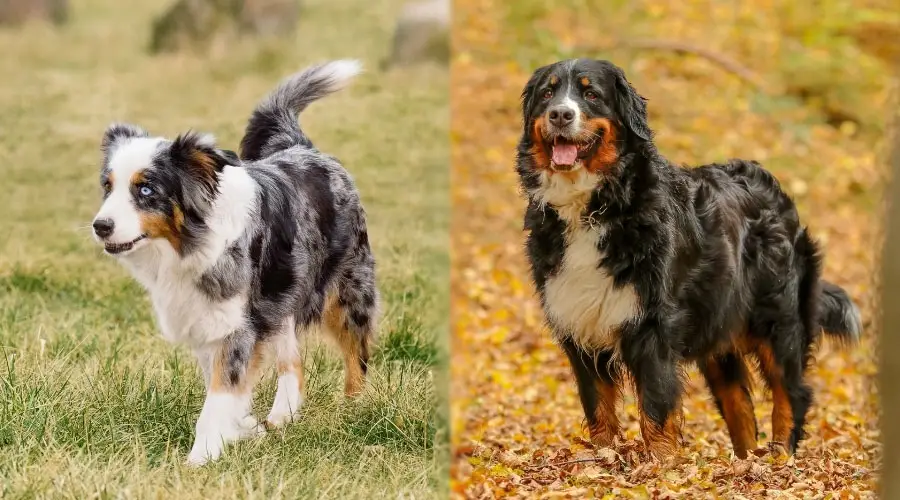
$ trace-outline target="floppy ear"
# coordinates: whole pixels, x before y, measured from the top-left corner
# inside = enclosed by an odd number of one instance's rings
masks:
[[[545,77],[552,65],[547,65],[537,69],[532,75],[526,85],[521,94],[523,118],[523,124],[527,126],[529,116],[529,112],[534,104],[535,93],[538,85]]]
[[[176,137],[169,151],[170,158],[175,166],[182,170],[188,179],[198,183],[206,195],[211,198],[216,192],[218,185],[218,174],[224,169],[225,165],[232,165],[239,164],[236,155],[216,148],[214,136],[207,134],[201,134],[190,131]]]
[[[622,70],[616,67],[616,87],[618,111],[631,133],[646,141],[651,140],[652,132],[649,127],[646,106],[646,100],[643,96],[639,95],[632,85],[628,82]]]
[[[113,123],[107,127],[102,139],[101,148],[103,156],[103,162],[105,166],[108,162],[110,155],[121,141],[132,138],[139,137],[146,137],[149,135],[146,131],[139,127],[134,125],[121,123]]]

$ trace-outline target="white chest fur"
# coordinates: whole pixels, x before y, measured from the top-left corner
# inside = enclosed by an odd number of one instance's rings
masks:
[[[618,344],[617,328],[639,314],[638,297],[632,285],[616,287],[612,278],[600,265],[603,256],[596,246],[604,228],[582,220],[582,214],[599,179],[585,171],[574,178],[566,178],[556,175],[544,177],[544,188],[537,193],[541,201],[554,207],[567,224],[565,253],[560,267],[555,274],[546,281],[544,288],[545,312],[558,331],[556,335],[568,335],[578,344],[588,348],[616,349]]]
[[[245,317],[246,297],[241,294],[224,301],[212,302],[191,283],[186,283],[182,280],[174,279],[159,284],[150,291],[151,297],[163,337],[172,342],[183,343],[193,346],[197,346],[220,340],[244,325]]]
[[[126,264],[135,276],[147,289],[155,311],[159,327],[164,338],[172,343],[182,343],[195,347],[219,340],[243,326],[245,321],[246,294],[239,294],[226,301],[212,301],[195,286],[196,276],[188,272],[180,265],[179,259],[165,243],[152,242],[154,246],[143,248],[140,263],[132,261]]]
[[[603,256],[597,249],[597,242],[601,233],[597,229],[580,227],[566,232],[567,248],[558,272],[545,283],[544,291],[546,312],[554,324],[563,329],[562,333],[568,333],[576,343],[585,347],[611,349],[615,348],[618,340],[616,330],[622,323],[636,316],[639,310],[637,296],[632,286],[615,287],[613,279],[599,264]]]

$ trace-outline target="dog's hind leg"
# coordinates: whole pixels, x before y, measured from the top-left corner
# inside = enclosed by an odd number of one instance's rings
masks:
[[[613,444],[620,431],[620,423],[616,412],[620,398],[620,381],[615,372],[610,371],[611,352],[602,352],[592,355],[575,344],[569,337],[560,343],[568,357],[576,379],[579,394],[586,418],[592,443],[599,447],[607,447]]]
[[[726,423],[736,456],[743,459],[747,457],[747,453],[757,447],[757,426],[751,394],[750,374],[744,361],[739,354],[732,353],[722,355],[710,358],[700,363],[700,369],[713,395],[719,411]]]
[[[773,328],[773,338],[760,341],[756,349],[756,353],[763,376],[772,393],[773,402],[772,425],[772,443],[778,453],[784,452],[789,455],[794,453],[799,442],[804,436],[803,428],[807,412],[812,402],[812,391],[804,381],[805,361],[807,346],[802,345],[803,334],[798,320],[794,331],[787,331],[788,326]]]
[[[262,343],[258,342],[255,333],[243,330],[231,334],[215,345],[208,347],[201,361],[209,364],[204,367],[204,374],[208,373],[207,395],[196,424],[195,440],[187,461],[189,465],[201,465],[220,456],[227,443],[260,433],[263,429],[252,414],[252,392],[265,363],[266,349]]]
[[[325,329],[339,347],[343,355],[345,367],[345,387],[344,391],[347,396],[354,396],[362,391],[368,369],[370,350],[374,339],[377,316],[377,297],[373,288],[368,290],[346,286],[339,286],[337,292],[329,294],[324,311],[323,322]]]
[[[274,354],[277,376],[277,387],[273,405],[266,420],[266,427],[275,428],[295,420],[303,403],[304,377],[302,362],[299,351],[297,335],[294,318],[288,318],[281,332],[271,340]]]

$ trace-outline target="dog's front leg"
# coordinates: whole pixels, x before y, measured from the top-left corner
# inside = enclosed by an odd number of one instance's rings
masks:
[[[195,441],[187,459],[188,464],[197,466],[219,458],[226,444],[264,431],[251,413],[252,392],[263,362],[263,351],[252,332],[240,331],[230,335],[217,344],[210,346],[203,356],[198,350],[198,358],[201,363],[208,363],[207,367],[201,366],[207,379],[207,395],[196,425]]]
[[[204,386],[207,392],[209,391],[211,380],[214,355],[219,351],[219,345],[212,346],[204,346],[194,349],[194,353],[197,359],[198,365],[204,380]]]
[[[616,413],[620,397],[620,381],[617,372],[612,370],[612,352],[604,351],[590,353],[579,346],[568,336],[560,343],[568,357],[575,376],[592,443],[599,447],[608,447],[613,445],[620,432],[620,424]]]
[[[299,411],[303,401],[303,366],[298,349],[297,335],[294,317],[286,319],[282,330],[275,335],[271,342],[274,348],[277,373],[277,388],[272,408],[266,420],[266,428],[273,429],[292,421],[299,416]]]
[[[677,452],[681,439],[681,428],[683,421],[681,402],[683,386],[679,370],[679,359],[667,341],[667,334],[663,322],[649,316],[629,335],[623,336],[621,346],[623,359],[634,379],[639,405],[641,434],[651,455],[658,459],[663,460],[672,456]]]

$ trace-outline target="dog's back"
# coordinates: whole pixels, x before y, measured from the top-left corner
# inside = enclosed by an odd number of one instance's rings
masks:
[[[369,242],[365,211],[351,176],[336,158],[319,152],[299,126],[297,117],[310,103],[341,89],[361,71],[357,61],[339,60],[313,66],[284,80],[253,112],[241,143],[241,155],[249,174],[261,187],[257,232],[250,245],[250,256],[258,266],[253,286],[258,292],[257,308],[251,318],[254,323],[275,330],[286,296],[294,301],[294,323],[299,328],[321,323],[332,334],[344,353],[347,370],[346,393],[357,393],[361,388],[379,314],[379,297],[375,281],[375,262]]]
[[[791,276],[797,280],[797,302],[808,331],[815,334],[823,327],[825,332],[839,339],[854,340],[859,333],[858,313],[843,290],[825,281],[819,282],[821,271],[821,256],[817,245],[802,224],[795,204],[772,173],[755,161],[732,159],[725,163],[677,170],[689,179],[688,199],[682,200],[685,210],[690,211],[697,222],[685,226],[699,227],[704,234],[700,237],[709,253],[721,241],[718,251],[721,257],[712,258],[731,260],[730,273],[734,284],[730,288],[738,292],[742,287],[736,284],[742,282],[746,296],[726,302],[731,315],[747,317],[759,294],[769,295]],[[829,293],[820,296],[820,289]]]
[[[373,334],[378,308],[378,296],[375,284],[374,261],[369,244],[365,212],[352,178],[338,160],[315,149],[298,124],[297,116],[312,102],[343,88],[361,69],[356,61],[341,60],[313,66],[287,78],[257,106],[250,118],[241,146],[241,157],[250,176],[261,187],[257,223],[249,245],[250,256],[255,265],[253,289],[257,291],[257,305],[250,320],[268,330],[275,330],[287,296],[296,301],[295,318],[298,328],[330,319],[335,328],[350,335],[353,340],[366,342]],[[361,369],[365,369],[366,352],[361,361]]]

